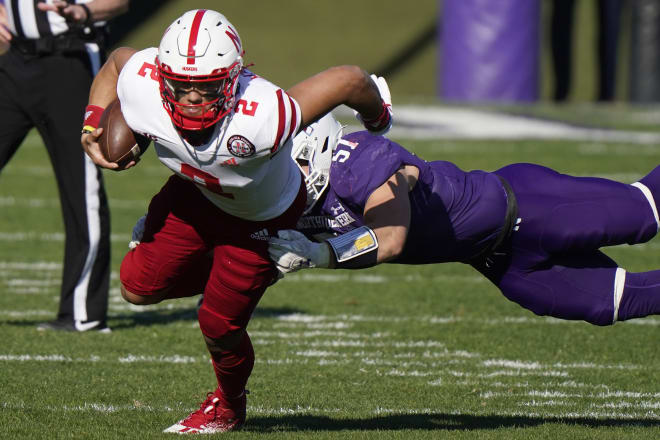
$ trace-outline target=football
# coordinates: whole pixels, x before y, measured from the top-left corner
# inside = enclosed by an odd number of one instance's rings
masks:
[[[103,156],[107,161],[115,163],[122,169],[132,160],[138,161],[140,157],[149,146],[150,140],[146,137],[135,133],[127,124],[121,111],[121,106],[119,100],[115,99],[111,104],[106,107],[100,119],[99,127],[104,129],[98,140]]]

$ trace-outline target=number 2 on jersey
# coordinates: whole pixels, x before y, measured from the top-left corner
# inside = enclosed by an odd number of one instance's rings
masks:
[[[181,166],[181,173],[197,184],[205,186],[210,191],[221,196],[231,199],[235,199],[233,194],[224,192],[217,177],[184,163]]]
[[[146,62],[145,61],[139,70],[138,73],[139,76],[146,77],[147,73],[148,70],[149,72],[150,78],[153,80],[158,81],[158,78],[157,67],[155,64],[151,64]]]

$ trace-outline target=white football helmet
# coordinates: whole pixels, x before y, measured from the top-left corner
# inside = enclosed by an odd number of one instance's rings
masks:
[[[305,172],[301,165],[308,165],[308,171],[305,180],[307,192],[307,202],[304,214],[308,213],[319,199],[328,185],[333,152],[343,134],[343,126],[335,120],[330,112],[316,122],[307,127],[294,137],[291,156],[304,174]]]
[[[228,113],[234,106],[234,99],[238,82],[236,82],[243,66],[243,58],[244,52],[239,35],[224,15],[212,10],[197,9],[186,12],[169,26],[162,37],[159,47],[157,61],[161,96],[166,110],[177,127],[186,130],[200,130],[212,126]],[[195,104],[180,104],[178,100],[193,89],[206,98],[211,98],[210,102]],[[191,116],[191,113],[199,113],[199,106],[203,110],[199,116]]]

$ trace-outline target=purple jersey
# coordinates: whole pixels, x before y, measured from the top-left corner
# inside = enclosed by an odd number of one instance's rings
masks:
[[[660,166],[633,185],[597,178],[568,176],[542,166],[522,163],[509,165],[492,173],[481,171],[463,171],[451,163],[443,161],[425,162],[390,140],[363,132],[345,136],[333,154],[329,186],[310,214],[300,219],[297,228],[311,236],[321,232],[343,233],[364,224],[363,210],[369,196],[404,165],[416,166],[420,172],[418,182],[410,193],[411,221],[404,250],[394,263],[417,264],[457,261],[469,262],[499,288],[506,297],[539,315],[548,315],[564,319],[581,319],[599,325],[660,312],[660,271],[628,273],[600,251],[600,247],[626,243],[633,244],[647,241],[656,234],[659,224],[655,200],[660,200]],[[506,221],[507,195],[501,179],[505,180],[516,200],[517,214],[513,224]],[[509,235],[493,249],[493,244],[506,225]]]
[[[385,138],[362,131],[345,136],[334,152],[330,173],[330,184],[323,196],[311,212],[299,221],[297,228],[309,235],[331,230],[336,233],[344,233],[364,224],[363,213],[366,202],[370,195],[404,165],[413,165],[420,170],[418,182],[409,194],[411,209],[411,221],[408,235],[403,253],[393,263],[420,264],[468,260],[487,247],[503,227],[507,202],[506,193],[497,175],[481,171],[464,172],[450,162],[442,161],[427,162],[412,154],[396,143]]]

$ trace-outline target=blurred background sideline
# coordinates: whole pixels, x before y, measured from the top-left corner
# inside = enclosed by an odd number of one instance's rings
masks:
[[[156,2],[131,2],[130,12],[112,22],[114,46],[125,45],[137,48],[156,46],[165,27],[184,10],[195,8],[209,8],[219,10],[237,27],[246,49],[246,62],[254,63],[253,70],[285,88],[329,66],[340,64],[357,64],[369,71],[385,74],[390,85],[395,103],[436,103],[440,92],[436,83],[440,67],[438,62],[439,40],[442,36],[440,11],[444,5],[441,0],[418,0],[412,3],[389,0],[374,1],[324,0],[316,1],[290,0],[285,3],[262,0],[255,0],[247,4],[239,0],[216,1],[202,0],[196,1],[171,0]],[[567,98],[569,102],[585,103],[595,101],[598,85],[596,80],[597,58],[596,46],[597,32],[596,0],[577,0],[574,7],[572,85]],[[554,83],[550,46],[550,23],[553,0],[541,0],[539,4],[538,28],[539,102],[552,101]],[[614,101],[619,102],[629,101],[629,86],[631,17],[635,7],[641,7],[645,1],[623,2],[621,13]]]

